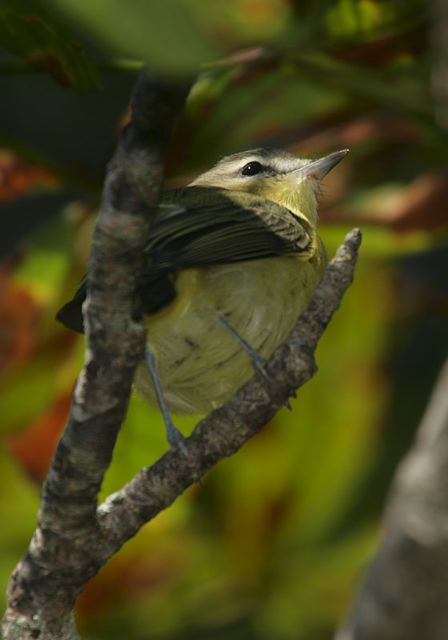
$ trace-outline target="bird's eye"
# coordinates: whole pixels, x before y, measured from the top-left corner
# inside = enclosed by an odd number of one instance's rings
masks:
[[[259,173],[263,170],[263,165],[257,161],[253,161],[246,164],[241,171],[242,175],[247,176],[251,176],[255,175]]]

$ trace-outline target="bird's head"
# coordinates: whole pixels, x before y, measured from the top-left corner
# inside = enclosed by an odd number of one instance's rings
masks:
[[[289,209],[295,214],[304,216],[313,224],[317,223],[316,195],[321,181],[328,172],[345,157],[349,150],[345,149],[317,159],[301,159],[285,151],[265,148],[259,148],[229,155],[223,158],[208,171],[200,175],[191,185],[196,186],[222,188],[230,190],[249,192],[263,197]]]

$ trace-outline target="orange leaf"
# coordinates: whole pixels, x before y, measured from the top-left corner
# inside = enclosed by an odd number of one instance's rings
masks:
[[[10,286],[8,282],[8,268],[4,267],[0,272],[0,351],[0,369],[25,362],[36,348],[36,327],[39,315],[39,310],[32,296],[26,289],[16,286]]]
[[[56,184],[56,180],[52,173],[47,169],[30,164],[18,157],[12,151],[5,149],[0,149],[0,201],[10,201],[28,192],[36,186],[52,186]]]
[[[59,397],[47,413],[35,420],[25,432],[8,437],[7,444],[9,449],[25,468],[30,475],[37,480],[42,480],[46,475],[57,442],[67,419],[71,403],[71,393]]]

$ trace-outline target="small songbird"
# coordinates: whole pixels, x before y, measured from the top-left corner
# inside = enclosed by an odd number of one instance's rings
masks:
[[[326,253],[318,232],[317,193],[321,180],[349,151],[341,150],[316,160],[300,159],[285,151],[261,148],[227,156],[184,188],[165,192],[151,227],[146,250],[146,267],[138,288],[138,296],[144,312],[147,329],[147,346],[144,359],[137,369],[135,383],[137,390],[152,402],[157,401],[164,416],[169,443],[174,446],[182,446],[182,437],[171,420],[170,412],[188,414],[205,414],[220,406],[254,375],[254,368],[262,373],[264,362],[287,337],[299,316],[305,309],[326,265]],[[57,319],[75,331],[83,331],[82,304],[86,295],[86,278],[72,299],[58,312]]]

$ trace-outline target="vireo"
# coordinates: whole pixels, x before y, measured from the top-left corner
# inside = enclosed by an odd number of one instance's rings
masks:
[[[326,252],[317,231],[318,218],[316,194],[321,180],[349,151],[341,150],[316,160],[300,159],[284,151],[262,148],[226,156],[186,187],[165,193],[152,224],[146,249],[147,265],[139,287],[148,332],[146,354],[136,373],[135,383],[138,390],[152,402],[158,401],[166,423],[169,443],[180,446],[183,438],[171,422],[170,413],[205,414],[220,406],[253,376],[253,368],[262,369],[263,363],[287,337],[299,316],[305,309],[326,265]],[[82,304],[86,294],[85,279],[73,298],[59,311],[57,318],[68,327],[83,332]]]

